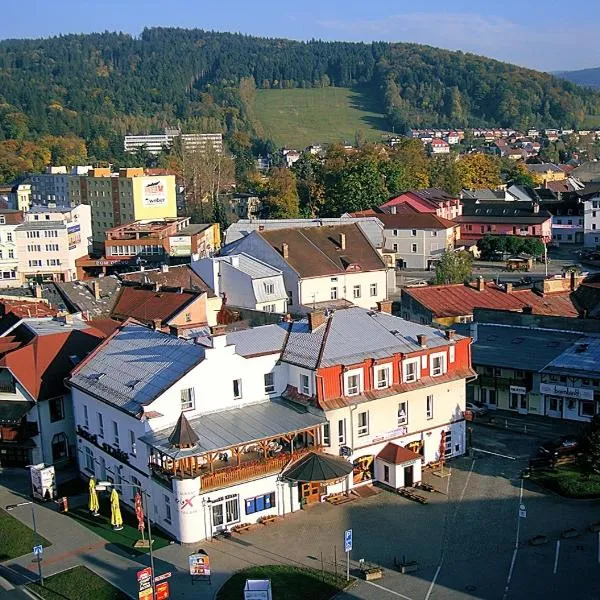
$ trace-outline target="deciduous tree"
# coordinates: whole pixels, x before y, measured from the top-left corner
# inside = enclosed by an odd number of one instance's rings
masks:
[[[266,189],[265,206],[269,218],[295,218],[299,216],[299,199],[296,184],[296,178],[291,170],[279,167],[272,169]]]
[[[435,280],[435,284],[452,284],[461,283],[471,278],[472,274],[472,255],[465,251],[445,251],[436,263]]]

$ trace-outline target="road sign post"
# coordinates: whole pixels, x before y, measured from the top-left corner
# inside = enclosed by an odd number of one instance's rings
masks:
[[[344,547],[347,557],[347,570],[346,568],[347,581],[351,580],[349,574],[350,568],[350,553],[352,549],[353,541],[353,533],[352,529],[350,529],[345,531],[344,538]]]
[[[33,547],[33,553],[38,566],[38,570],[40,585],[42,586],[44,585],[42,569],[42,565],[43,545],[37,545]]]

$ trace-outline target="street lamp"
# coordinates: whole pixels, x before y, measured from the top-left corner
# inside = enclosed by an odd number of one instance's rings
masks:
[[[151,523],[148,509],[147,494],[146,490],[139,484],[131,483],[113,483],[109,481],[99,481],[96,485],[96,491],[103,491],[111,487],[131,487],[137,489],[142,497],[142,507],[145,512],[147,521],[148,535],[148,541],[151,575],[152,600],[155,600],[155,575],[153,553],[152,547],[153,543],[151,529]]]
[[[34,534],[36,542],[39,541],[38,534],[36,526],[35,513],[34,507],[35,503],[31,501],[26,501],[18,503],[6,505],[5,508],[7,511],[11,511],[16,508],[21,506],[30,505],[31,507],[32,522]],[[42,569],[42,557],[39,555],[37,555],[38,572],[39,576],[40,585],[43,586],[44,584]]]

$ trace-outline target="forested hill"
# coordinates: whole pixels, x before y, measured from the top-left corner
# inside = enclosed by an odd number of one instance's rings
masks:
[[[489,125],[523,127],[563,126],[572,127],[581,124],[586,115],[600,113],[600,94],[554,77],[474,55],[411,44],[323,42],[301,42],[195,30],[154,28],[145,30],[138,39],[122,33],[70,35],[38,40],[7,40],[0,42],[0,139],[33,139],[42,135],[76,135],[86,139],[89,154],[100,159],[119,150],[123,134],[156,131],[165,125],[180,123],[184,130],[209,131],[253,131],[251,103],[253,88],[282,88],[332,86],[345,87],[359,86],[370,87],[398,132],[402,127],[443,126],[457,127]]]
[[[573,71],[558,72],[556,75],[578,85],[591,87],[594,88],[600,88],[600,67],[595,68],[591,68]]]

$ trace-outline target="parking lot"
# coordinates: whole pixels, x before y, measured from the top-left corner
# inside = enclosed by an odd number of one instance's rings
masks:
[[[540,443],[540,437],[485,427],[474,424],[474,455],[451,461],[451,477],[439,478],[429,473],[426,478],[441,491],[428,494],[429,504],[420,505],[388,492],[340,506],[318,505],[290,516],[282,522],[230,540],[206,544],[216,568],[230,568],[270,562],[289,562],[307,565],[332,569],[336,558],[339,572],[344,568],[343,531],[351,527],[354,533],[353,568],[361,558],[382,565],[385,570],[384,578],[372,584],[362,582],[344,595],[345,599],[405,598],[410,600],[457,599],[473,598],[500,599],[562,598],[579,599],[597,598],[600,587],[599,536],[586,531],[591,523],[600,520],[600,501],[569,501],[544,492],[528,481],[520,479],[520,473]],[[394,567],[394,560],[417,560],[419,568],[417,572],[402,576]],[[544,546],[529,546],[528,539],[543,534],[550,540]],[[578,537],[563,540],[560,533],[571,528],[577,529]],[[519,518],[520,505],[525,505],[526,516]]]

